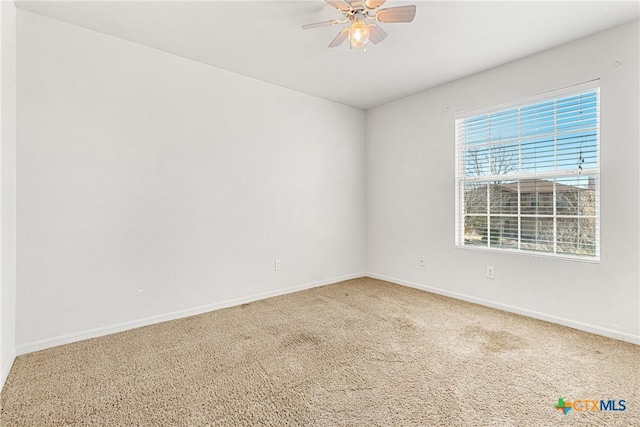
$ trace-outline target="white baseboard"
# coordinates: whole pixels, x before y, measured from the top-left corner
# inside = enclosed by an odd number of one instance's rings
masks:
[[[191,308],[131,321],[69,334],[28,343],[17,346],[16,350],[17,356],[61,345],[120,332],[140,327],[214,311],[263,299],[286,294],[356,278],[365,277],[365,272],[352,274],[271,291],[261,293]]]
[[[21,355],[61,345],[111,334],[149,325],[191,316],[230,307],[263,299],[295,292],[347,280],[366,276],[466,301],[558,324],[580,330],[640,345],[640,336],[618,331],[535,311],[470,296],[392,277],[369,272],[362,272],[262,293],[256,294],[216,303],[191,308],[113,325],[88,330],[18,345],[14,354],[2,369],[1,385],[4,385],[16,355]]]
[[[16,351],[14,350],[10,355],[10,356],[6,363],[1,367],[0,378],[0,390],[1,392],[7,379],[9,375],[11,369],[16,357]]]
[[[579,330],[615,339],[635,344],[640,346],[640,336],[618,331],[557,316],[487,300],[421,284],[391,277],[373,273],[367,271],[366,276],[425,291],[493,308],[557,324]]]

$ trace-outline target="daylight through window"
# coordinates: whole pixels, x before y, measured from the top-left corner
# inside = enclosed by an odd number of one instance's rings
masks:
[[[600,176],[599,153],[599,86],[597,81],[533,97],[519,104],[456,115],[456,245],[460,246],[594,259],[599,259],[599,184]]]

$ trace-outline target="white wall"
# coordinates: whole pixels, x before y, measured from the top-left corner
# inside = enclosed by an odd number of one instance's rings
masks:
[[[366,113],[338,105],[26,12],[18,10],[18,244],[17,347],[22,352],[310,285],[359,275],[365,268],[373,275],[636,342],[640,334],[639,293],[640,226],[638,183],[638,23],[627,25],[382,106]],[[602,79],[602,260],[598,265],[520,255],[481,252],[454,248],[454,174],[453,119],[455,112],[499,103],[594,78]],[[7,170],[3,156],[3,234],[6,220],[4,202]],[[484,279],[486,264],[496,266],[496,280]],[[283,259],[283,271],[273,272],[275,258]],[[427,267],[418,267],[418,256],[427,256]]]
[[[360,275],[364,270],[364,112],[220,70],[165,53],[23,11],[18,11],[18,240],[17,344],[19,353],[179,315],[229,304],[290,289]],[[274,259],[282,259],[282,271],[274,272]]]
[[[0,307],[0,391],[4,384],[16,355],[15,343],[16,264],[16,9],[13,1],[1,1],[0,5],[1,39],[0,51],[1,55],[0,80],[0,120],[1,124],[0,141],[0,189],[1,195],[0,202],[1,206],[0,213]]]
[[[640,342],[639,273],[639,166],[639,34],[638,21],[402,99],[367,112],[367,271],[376,276],[519,312],[635,342]],[[594,264],[502,253],[492,253],[454,247],[454,112],[500,104],[533,94],[597,78],[601,80],[601,263]],[[485,265],[495,266],[495,280],[485,279]],[[427,267],[418,267],[419,256],[427,256]]]

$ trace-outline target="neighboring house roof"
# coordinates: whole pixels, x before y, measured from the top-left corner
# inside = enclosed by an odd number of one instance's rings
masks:
[[[521,193],[553,193],[554,189],[552,181],[537,179],[520,180],[520,185]],[[587,188],[559,183],[556,182],[556,192],[570,192],[587,190]],[[503,191],[516,193],[518,190],[518,183],[516,182],[498,185]],[[592,185],[591,180],[589,185]]]

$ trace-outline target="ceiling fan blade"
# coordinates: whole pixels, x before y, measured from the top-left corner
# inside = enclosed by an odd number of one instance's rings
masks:
[[[304,29],[310,29],[319,27],[330,26],[345,22],[346,21],[336,20],[328,20],[330,21],[325,21],[307,24],[306,24],[301,27]]]
[[[347,27],[342,30],[333,40],[328,46],[329,48],[336,47],[342,44],[346,39],[348,35],[349,27]]]
[[[383,5],[386,1],[387,0],[365,0],[364,2],[364,6],[368,9],[372,10],[377,8]]]
[[[326,2],[335,8],[341,11],[342,12],[348,12],[351,10],[351,6],[343,0],[325,0]]]
[[[374,44],[376,45],[383,41],[387,37],[387,33],[381,27],[374,23],[370,23],[368,27],[370,34],[370,41]]]
[[[416,12],[416,5],[409,5],[407,6],[402,6],[383,9],[379,10],[376,14],[375,17],[378,22],[387,23],[395,23],[412,22],[415,16]]]

